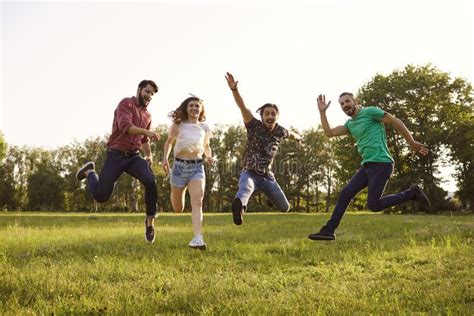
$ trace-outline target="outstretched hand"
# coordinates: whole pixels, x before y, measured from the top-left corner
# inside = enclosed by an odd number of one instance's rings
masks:
[[[238,81],[236,81],[231,73],[227,72],[225,77],[229,86],[230,89],[232,90],[236,90],[237,88]]]
[[[212,157],[207,157],[205,158],[205,162],[209,165],[213,165],[216,161],[216,159],[215,158],[211,156]]]
[[[156,142],[158,142],[160,139],[160,135],[150,130],[147,130],[145,135],[151,139],[152,140]]]
[[[411,144],[410,145],[412,152],[413,150],[413,155],[418,154],[425,156],[429,151],[427,147],[428,146],[417,141],[415,141]]]
[[[153,164],[153,160],[151,156],[147,156],[146,158],[145,156],[145,159],[149,165],[151,167]]]
[[[162,164],[163,171],[166,173],[168,173],[170,168],[169,165],[168,159],[163,159]]]
[[[320,94],[317,99],[318,108],[320,112],[325,112],[327,108],[328,108],[331,102],[330,100],[329,103],[326,104],[326,100],[325,95]]]

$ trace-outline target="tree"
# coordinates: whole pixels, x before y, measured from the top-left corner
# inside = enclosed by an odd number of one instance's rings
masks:
[[[28,210],[55,211],[59,211],[64,209],[64,190],[63,179],[60,175],[57,168],[49,161],[42,160],[36,167],[35,170],[28,178]]]
[[[303,147],[298,145],[297,143],[292,140],[284,140],[280,145],[279,151],[274,160],[272,167],[276,178],[291,205],[291,209],[297,211],[301,208],[303,188],[306,182],[303,175],[304,160],[305,158]],[[268,208],[265,203],[262,206],[266,211]],[[292,131],[298,133],[294,128],[291,128]]]
[[[7,149],[7,145],[4,139],[3,134],[0,130],[0,166],[1,166],[6,155]]]
[[[464,208],[472,210],[474,207],[474,168],[473,164],[474,150],[474,119],[472,115],[472,99],[468,100],[466,103],[460,106],[459,112],[455,113],[458,117],[457,124],[451,125],[449,141],[450,157],[451,157],[456,170],[456,177],[458,184],[458,189],[457,194]]]
[[[241,166],[242,157],[247,140],[245,128],[241,126],[217,126],[213,132],[214,136],[211,140],[211,147],[217,159],[216,169],[217,173],[214,187],[207,187],[209,194],[215,195],[216,203],[216,210],[223,211],[229,211],[230,207],[238,188],[238,184]]]
[[[305,197],[306,201],[305,210],[308,212],[313,209],[317,212],[319,212],[322,206],[320,189],[323,188],[326,179],[325,174],[325,166],[334,162],[334,160],[329,161],[329,157],[333,151],[332,147],[328,146],[329,140],[324,134],[324,133],[319,126],[318,129],[310,129],[303,132],[303,149],[304,147],[303,168],[301,171],[303,180],[305,183]]]
[[[16,207],[15,195],[14,178],[13,179],[14,166],[10,160],[5,159],[8,153],[7,150],[7,146],[4,140],[2,133],[0,131],[0,209],[10,210],[14,210]]]
[[[162,165],[161,163],[163,159],[164,153],[163,154],[164,144],[168,136],[168,125],[161,125],[156,128],[155,132],[160,135],[160,141],[151,144],[152,152],[154,157],[153,172],[155,176],[157,182],[158,196],[158,210],[165,212],[172,211],[172,208],[170,200],[171,188],[170,189],[169,177],[162,169]],[[142,195],[139,201],[139,205],[143,205],[143,197]],[[140,185],[140,192],[144,193],[143,189]],[[170,155],[170,159],[173,157]]]
[[[90,160],[95,161],[96,169],[100,170],[105,160],[106,150],[106,137],[88,138],[82,142],[75,141],[69,145],[61,147],[57,150],[57,154],[60,158],[60,166],[61,174],[64,178],[65,198],[65,209],[72,211],[82,211],[87,210],[92,211],[96,211],[99,207],[98,203],[94,202],[93,198],[87,189],[85,182],[78,182],[75,177],[76,172],[85,162]]]

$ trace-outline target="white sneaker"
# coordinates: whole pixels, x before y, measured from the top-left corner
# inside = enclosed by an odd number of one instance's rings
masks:
[[[205,242],[204,243],[203,238],[201,234],[194,236],[192,240],[189,243],[189,247],[194,248],[192,249],[206,250],[207,246]]]

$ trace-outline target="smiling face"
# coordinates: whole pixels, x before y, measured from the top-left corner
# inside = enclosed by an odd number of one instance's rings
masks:
[[[354,97],[349,94],[344,94],[339,98],[338,102],[339,101],[341,108],[345,114],[351,117],[354,116],[354,115],[356,111],[356,102],[354,98]]]
[[[147,87],[142,88],[138,88],[137,95],[138,100],[140,105],[146,108],[149,104],[152,98],[155,93],[155,88],[149,84],[145,86]]]
[[[261,115],[261,119],[267,129],[272,130],[276,125],[278,117],[278,111],[273,107],[266,107],[262,110]]]
[[[199,119],[201,114],[203,110],[203,107],[201,102],[197,100],[192,100],[188,102],[186,110],[188,118],[191,119],[195,119],[195,120]]]

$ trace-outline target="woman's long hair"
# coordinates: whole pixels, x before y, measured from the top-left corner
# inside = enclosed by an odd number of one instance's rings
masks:
[[[197,97],[187,97],[189,98],[185,99],[177,109],[169,113],[168,116],[172,119],[173,123],[179,124],[184,121],[188,119],[188,115],[187,111],[188,103],[192,101],[198,101],[201,105],[201,109],[202,109],[198,119],[199,122],[202,122],[206,120],[205,111],[203,103],[201,99]]]

